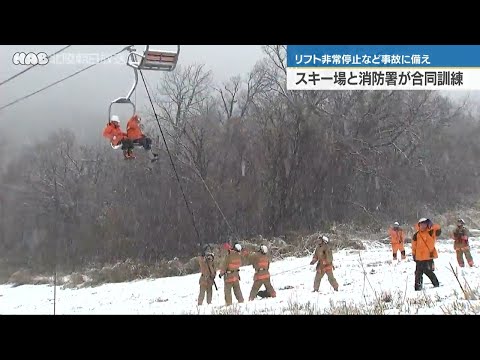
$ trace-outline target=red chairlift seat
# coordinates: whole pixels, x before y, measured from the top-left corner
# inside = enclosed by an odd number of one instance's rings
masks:
[[[147,45],[142,55],[136,52],[131,52],[128,61],[128,65],[137,69],[144,70],[170,71],[174,70],[178,61],[180,50],[180,45],[177,45],[177,51],[155,50],[149,49],[149,45]]]

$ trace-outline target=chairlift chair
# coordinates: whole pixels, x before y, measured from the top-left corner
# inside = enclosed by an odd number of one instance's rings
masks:
[[[131,51],[127,59],[127,64],[135,69],[143,70],[166,71],[173,71],[177,64],[179,56],[180,50],[180,45],[177,45],[177,51],[157,50],[151,50],[147,44],[142,54],[134,51],[135,50]]]
[[[109,107],[109,119],[111,119],[112,113],[112,108],[113,104],[129,104],[131,105],[133,109],[132,116],[135,115],[136,111],[136,107],[135,105],[129,98],[125,97],[121,97],[112,101]],[[110,143],[112,149],[116,150],[121,148],[123,144],[116,145],[112,145],[114,144]],[[135,148],[139,147],[143,147],[143,145],[138,143],[133,144]]]

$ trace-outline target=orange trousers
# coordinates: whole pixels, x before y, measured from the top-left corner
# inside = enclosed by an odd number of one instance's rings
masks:
[[[398,251],[402,252],[401,253],[401,259],[404,260],[406,259],[405,251],[403,242],[399,242],[401,243],[392,243],[393,257],[394,260],[396,260]]]

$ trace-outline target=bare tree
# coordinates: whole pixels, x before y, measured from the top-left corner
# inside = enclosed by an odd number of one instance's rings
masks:
[[[85,147],[78,143],[74,133],[60,130],[31,147],[25,147],[5,164],[0,181],[0,238],[2,257],[12,264],[50,270],[54,264],[69,270],[95,263],[112,262],[130,258],[150,264],[160,259],[193,255],[199,241],[218,242],[237,237],[259,235],[280,235],[290,231],[323,229],[333,222],[350,222],[376,230],[392,218],[413,221],[426,208],[441,211],[473,202],[480,188],[478,181],[480,150],[477,139],[480,134],[480,126],[475,114],[463,104],[454,104],[438,92],[417,91],[287,91],[286,86],[285,46],[265,46],[267,58],[258,63],[245,77],[238,76],[216,86],[202,64],[179,68],[163,77],[155,95],[156,107],[177,174],[173,172],[168,153],[161,151],[158,166],[147,172],[141,155],[135,161],[126,161],[108,146]],[[156,119],[148,115],[147,131],[160,142]],[[177,175],[188,203],[187,209],[177,179]]]

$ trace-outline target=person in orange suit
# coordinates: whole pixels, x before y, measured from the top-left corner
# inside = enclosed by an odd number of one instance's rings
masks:
[[[405,235],[403,230],[400,226],[398,222],[393,223],[393,227],[389,228],[388,232],[390,237],[392,249],[393,251],[393,261],[397,260],[397,254],[399,250],[401,254],[401,259],[404,260],[406,259],[404,244],[405,239]]]
[[[139,116],[135,114],[129,120],[127,124],[127,136],[134,144],[138,144],[142,146],[148,153],[149,157],[152,162],[158,159],[158,154],[153,153],[151,148],[152,140],[144,135],[140,125],[141,120]]]
[[[434,224],[429,218],[420,218],[417,224],[417,230],[412,238],[412,253],[413,259],[416,263],[414,289],[418,291],[422,290],[423,280],[424,273],[431,281],[434,287],[439,287],[439,281],[434,272],[434,259],[438,258],[438,253],[435,246],[437,237],[441,235],[441,228],[439,224]]]
[[[115,115],[112,115],[110,120],[107,124],[103,131],[103,137],[108,138],[113,146],[121,145],[121,149],[123,150],[123,154],[125,159],[129,159],[134,158],[133,154],[133,150],[134,146],[132,141],[128,138],[127,133],[123,132],[120,126],[119,116]]]

